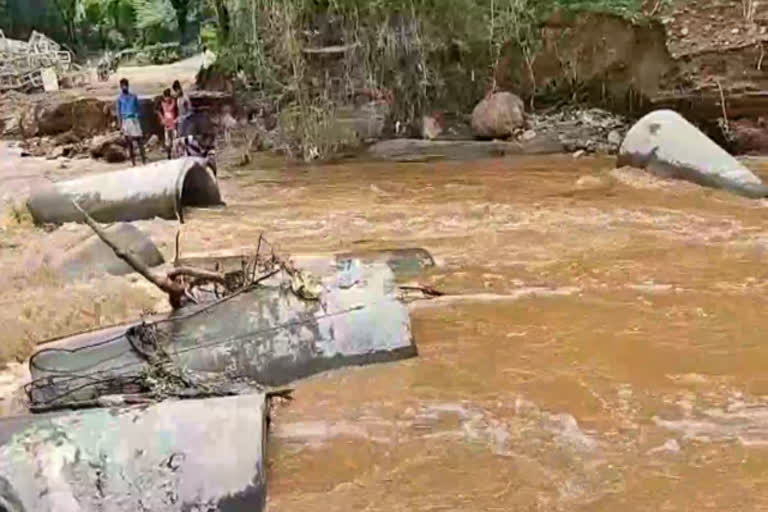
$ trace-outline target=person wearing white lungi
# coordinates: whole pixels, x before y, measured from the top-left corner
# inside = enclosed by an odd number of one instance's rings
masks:
[[[125,139],[129,152],[132,164],[136,165],[133,145],[134,141],[138,145],[143,164],[146,164],[146,157],[143,142],[143,134],[140,122],[140,108],[138,99],[135,94],[130,93],[128,80],[124,78],[120,80],[120,86],[121,92],[116,101],[116,112],[119,127]]]

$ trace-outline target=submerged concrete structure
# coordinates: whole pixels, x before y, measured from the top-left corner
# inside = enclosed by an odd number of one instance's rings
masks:
[[[658,110],[648,114],[637,122],[629,131],[620,147],[617,165],[640,168],[662,177],[687,180],[704,186],[725,189],[744,196],[757,198],[768,196],[768,187],[753,173],[740,162],[676,112],[671,110]]]
[[[175,367],[208,378],[245,379],[267,386],[280,386],[322,371],[340,367],[395,360],[416,356],[416,349],[412,338],[408,308],[399,300],[392,270],[384,263],[363,263],[356,259],[337,263],[332,269],[318,263],[314,268],[322,290],[317,300],[307,300],[294,293],[292,279],[282,272],[258,286],[216,302],[182,308],[165,317],[86,333],[47,344],[29,359],[33,381],[29,394],[33,405],[48,408],[96,399],[107,394],[132,392],[142,376],[160,355]]]
[[[264,509],[266,497],[265,449],[266,429],[266,403],[264,394],[256,392],[247,395],[196,400],[169,401],[142,407],[105,408],[73,412],[0,419],[0,510],[11,512],[176,512],[196,510],[230,512],[259,511]]]
[[[266,500],[265,451],[271,386],[280,386],[329,369],[403,359],[417,355],[406,305],[401,301],[393,270],[409,273],[435,264],[425,249],[367,251],[363,257],[350,255],[314,255],[296,258],[302,270],[287,270],[285,265],[264,281],[221,299],[178,309],[171,314],[64,338],[44,345],[29,361],[33,381],[27,390],[33,408],[52,412],[0,420],[0,510],[11,512],[98,512],[159,511],[263,512]],[[191,393],[168,393],[152,386],[158,370],[183,378]],[[234,255],[223,259],[190,258],[196,265],[238,268]],[[89,407],[78,412],[65,409]]]

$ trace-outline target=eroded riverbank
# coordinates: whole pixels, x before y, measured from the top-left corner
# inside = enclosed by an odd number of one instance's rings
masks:
[[[763,510],[768,483],[768,430],[763,423],[768,407],[768,383],[763,374],[768,351],[763,342],[765,271],[763,260],[768,241],[767,204],[688,184],[660,181],[631,170],[613,171],[613,159],[574,159],[569,156],[413,164],[350,164],[320,167],[287,167],[279,164],[226,172],[221,181],[228,208],[191,211],[182,234],[184,251],[197,252],[253,245],[262,231],[286,253],[423,246],[435,256],[439,266],[421,280],[450,294],[472,294],[474,299],[416,303],[410,312],[420,357],[401,363],[332,372],[298,384],[294,401],[278,409],[269,440],[269,510],[612,510],[621,506],[637,510]],[[54,248],[81,228],[64,228],[50,234],[23,225],[5,232],[0,261],[25,300],[36,300],[29,320],[22,317],[6,291],[3,324],[23,330],[55,318],[60,330],[80,328],[98,300],[103,303],[100,323],[119,321],[145,307],[162,307],[159,296],[130,277],[102,279],[67,287],[39,278],[26,290],[21,256]],[[136,223],[151,233],[166,256],[172,255],[175,224],[163,220]],[[752,163],[762,178],[768,169]]]

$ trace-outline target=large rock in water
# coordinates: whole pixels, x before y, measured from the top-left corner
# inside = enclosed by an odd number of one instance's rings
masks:
[[[679,114],[670,110],[658,110],[648,114],[637,122],[628,132],[620,148],[617,165],[641,168],[662,177],[682,179],[706,186],[725,189],[749,197],[768,197],[768,189],[758,177]]]
[[[475,136],[482,139],[503,138],[510,137],[515,130],[523,126],[525,118],[523,101],[517,96],[508,92],[499,92],[491,95],[482,100],[474,109],[472,115],[472,129]]]

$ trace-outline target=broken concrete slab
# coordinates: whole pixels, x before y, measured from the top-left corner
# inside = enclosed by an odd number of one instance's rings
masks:
[[[748,197],[768,197],[768,189],[756,175],[679,114],[671,110],[658,110],[648,114],[638,121],[628,132],[620,148],[616,167],[629,166],[644,169],[661,177],[687,180],[704,186],[724,189]]]
[[[114,254],[110,248],[95,235],[93,235],[62,254],[55,255],[50,265],[58,274],[70,279],[84,278],[96,274],[126,275],[133,272],[132,268]],[[106,231],[121,247],[135,255],[142,263],[151,268],[160,265],[164,262],[164,258],[156,246],[149,237],[135,226],[125,223],[120,223],[107,227]]]
[[[74,511],[155,512],[200,510],[230,512],[247,510],[263,511],[266,499],[266,469],[264,465],[267,409],[264,393],[253,393],[239,396],[165,402],[141,407],[116,407],[74,412],[0,419],[0,510],[48,512]]]
[[[47,344],[29,360],[33,384],[29,393],[33,405],[47,407],[94,399],[105,394],[136,392],[137,378],[147,370],[157,348],[145,346],[145,333],[160,341],[160,348],[173,366],[200,375],[225,377],[230,380],[242,378],[270,386],[280,386],[322,371],[347,366],[397,360],[415,356],[417,351],[412,338],[408,309],[399,299],[392,271],[383,263],[366,264],[356,260],[347,260],[345,264],[317,275],[323,290],[318,300],[304,300],[291,291],[289,277],[282,273],[264,282],[262,286],[231,296],[223,301],[179,309],[167,317],[86,333]]]
[[[96,220],[103,223],[138,220],[159,217],[168,219],[183,218],[183,208],[189,206],[197,207],[222,205],[217,179],[203,159],[187,157],[175,160],[157,162],[140,167],[82,177],[74,180],[55,183],[34,191],[26,203],[36,223],[60,224],[66,222],[84,222],[83,216],[71,202],[76,201]]]
[[[364,262],[371,263],[386,263],[397,277],[409,276],[420,273],[427,269],[435,266],[435,261],[431,254],[426,250],[422,248],[403,248],[399,249],[369,250],[347,252],[335,255],[336,262],[340,263],[346,260],[358,259]]]
[[[316,273],[322,274],[334,271],[343,263],[348,260],[358,259],[363,263],[383,263],[389,266],[396,277],[407,277],[435,266],[435,262],[431,254],[423,248],[397,248],[393,249],[351,251],[342,253],[316,253],[295,255],[291,258],[299,267],[306,268]],[[213,271],[229,272],[241,269],[244,262],[255,252],[255,248],[250,247],[235,250],[211,252],[203,254],[189,254],[179,259],[178,265],[205,269]]]

